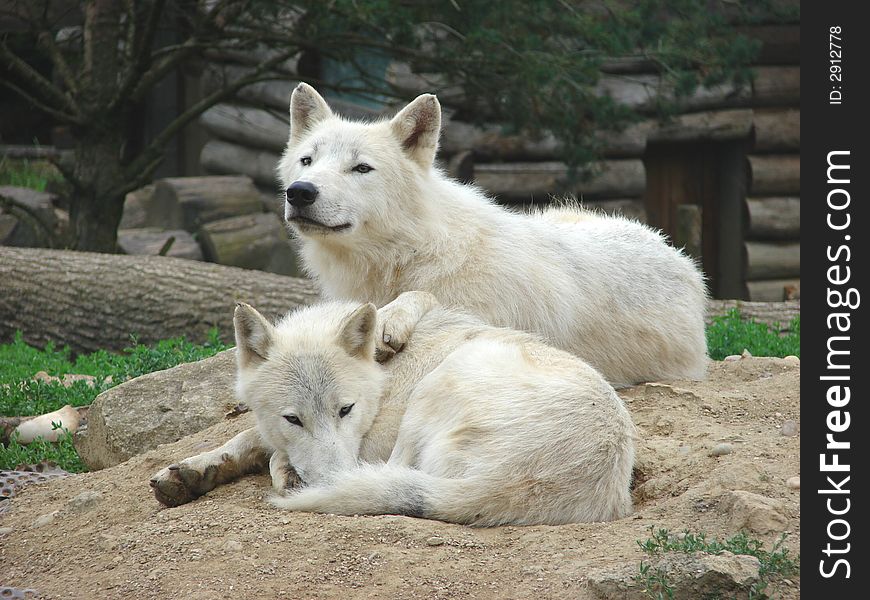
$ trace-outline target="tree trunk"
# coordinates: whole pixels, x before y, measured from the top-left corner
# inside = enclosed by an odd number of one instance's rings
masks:
[[[53,250],[0,247],[0,280],[3,284],[0,300],[0,343],[9,342],[19,329],[28,343],[41,346],[50,341],[60,345],[69,345],[74,352],[88,352],[100,349],[119,350],[130,345],[130,334],[136,334],[140,342],[149,344],[160,340],[184,335],[193,340],[203,341],[210,327],[217,326],[223,339],[230,342],[233,336],[232,316],[235,302],[242,301],[252,304],[272,319],[299,305],[311,303],[317,298],[317,290],[311,281],[266,273],[166,257],[111,255]]]

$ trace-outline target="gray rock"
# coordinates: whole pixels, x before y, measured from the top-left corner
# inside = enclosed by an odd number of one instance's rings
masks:
[[[800,476],[794,476],[789,478],[786,482],[787,487],[791,489],[800,490]]]
[[[757,558],[745,555],[736,555],[726,552],[716,555],[703,553],[689,554],[672,552],[645,562],[653,573],[657,571],[665,572],[675,600],[694,600],[708,597],[747,598],[751,586],[759,580],[760,563]],[[651,597],[636,578],[639,572],[637,563],[620,567],[607,567],[590,573],[588,577],[588,588],[596,597],[606,600],[644,600]]]
[[[183,437],[202,430],[222,420],[237,403],[234,392],[235,366],[235,349],[230,349],[207,359],[138,377],[104,392],[97,397],[89,410],[87,430],[75,438],[75,445],[83,461],[92,470],[110,467],[125,461],[135,455],[154,448],[161,444],[175,442]]]
[[[68,503],[69,509],[74,512],[83,512],[95,507],[103,498],[103,494],[101,492],[93,490],[86,490],[72,498]]]
[[[715,457],[727,455],[733,453],[733,446],[729,443],[720,443],[712,448],[709,454]]]
[[[780,432],[782,436],[792,437],[798,435],[799,431],[799,427],[797,422],[793,420],[787,420],[782,423]]]
[[[121,221],[119,225],[119,229],[127,229],[148,227],[150,221],[154,221],[151,215],[154,211],[152,208],[154,197],[155,187],[152,183],[143,187],[128,193],[125,198],[124,206]]]
[[[784,531],[788,525],[788,520],[783,502],[757,494],[741,490],[735,490],[724,494],[718,506],[719,511],[730,516],[732,526],[737,529],[744,529],[761,534]]]
[[[0,207],[0,245],[23,247],[48,247],[48,234],[29,218],[19,216],[15,210],[11,210]],[[25,206],[30,212],[34,213],[49,230],[56,234],[59,222],[58,215],[54,205],[58,196],[45,192],[40,192],[32,189],[13,186],[0,186],[0,195],[18,204]]]

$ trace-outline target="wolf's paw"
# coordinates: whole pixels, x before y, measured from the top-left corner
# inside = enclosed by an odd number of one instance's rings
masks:
[[[376,340],[375,357],[378,362],[384,363],[403,350],[419,320],[407,311],[393,303],[379,310]]]
[[[218,469],[218,465],[209,465],[203,470],[199,470],[183,461],[165,468],[153,476],[150,481],[150,485],[157,500],[166,506],[173,507],[192,501],[216,487],[216,477]]]
[[[272,485],[275,490],[279,492],[283,492],[301,486],[302,482],[296,471],[283,453],[276,452],[270,457],[269,469],[272,480]]]

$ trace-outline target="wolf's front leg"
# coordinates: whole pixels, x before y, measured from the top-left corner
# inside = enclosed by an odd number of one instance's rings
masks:
[[[251,428],[240,433],[223,445],[215,449],[186,459],[163,469],[151,478],[150,485],[157,500],[166,506],[174,507],[191,501],[220,485],[238,478],[246,474],[264,471],[270,459],[272,452],[265,444],[256,428]]]
[[[376,342],[376,357],[379,362],[385,362],[397,353],[401,351],[410,338],[412,333],[423,316],[440,303],[431,293],[420,291],[410,291],[399,295],[395,300],[378,310],[378,318]]]

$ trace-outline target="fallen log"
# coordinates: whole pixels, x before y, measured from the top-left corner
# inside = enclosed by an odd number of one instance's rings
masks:
[[[707,320],[708,326],[714,317],[726,314],[734,307],[739,311],[743,319],[752,320],[774,326],[778,325],[781,331],[788,331],[788,325],[792,319],[800,314],[800,300],[793,300],[782,302],[763,302],[736,300],[709,300]]]
[[[794,197],[769,197],[767,198],[747,198],[748,228],[748,238],[752,240],[795,240],[800,238],[800,198]]]
[[[203,260],[202,250],[192,234],[184,230],[166,230],[155,228],[118,229],[118,247],[124,254],[135,255],[168,256],[193,260]]]
[[[312,303],[319,295],[311,281],[267,273],[167,257],[112,255],[55,250],[0,247],[0,280],[3,284],[0,300],[0,343],[10,342],[19,329],[28,343],[39,347],[50,341],[60,345],[69,345],[74,352],[88,352],[100,349],[119,350],[130,345],[130,334],[136,334],[140,343],[150,344],[160,340],[183,335],[194,341],[205,341],[209,328],[217,326],[224,341],[231,341],[233,333],[232,318],[234,302],[249,302],[273,319],[298,305]]]
[[[749,294],[750,300],[761,302],[779,302],[785,300],[793,300],[800,299],[800,279],[778,279],[774,280],[754,281],[746,282]]]

